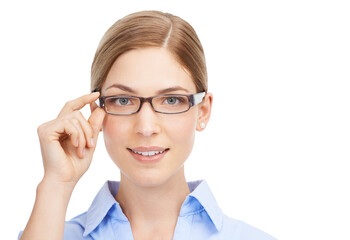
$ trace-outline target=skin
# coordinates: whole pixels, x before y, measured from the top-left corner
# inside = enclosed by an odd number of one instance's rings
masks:
[[[38,134],[42,152],[45,174],[37,189],[36,199],[33,210],[21,239],[63,239],[65,216],[70,198],[76,184],[89,167],[92,159],[99,133],[102,130],[106,147],[111,158],[119,168],[121,175],[119,191],[115,197],[130,222],[134,239],[172,239],[181,206],[186,197],[190,192],[184,176],[184,164],[193,147],[195,132],[204,130],[199,125],[209,121],[212,103],[212,95],[208,93],[201,104],[194,106],[187,112],[179,114],[169,115],[154,112],[150,105],[146,102],[138,113],[128,116],[118,116],[107,114],[93,102],[99,97],[99,93],[85,95],[68,102],[61,111],[57,118],[38,127]],[[178,86],[186,90],[176,90],[167,93],[180,93],[191,94],[196,93],[195,86],[191,78],[184,69],[165,48],[144,48],[129,51],[118,58],[113,65],[102,87],[101,96],[107,96],[121,94],[127,94],[145,97],[159,95],[158,91],[171,87]],[[134,159],[127,149],[141,146],[157,146],[170,149],[160,161],[154,164],[142,164]],[[92,113],[87,121],[79,110],[89,103]],[[116,87],[108,88],[114,84],[121,84],[131,89],[134,93]]]
[[[54,240],[63,239],[65,219],[68,204],[74,187],[81,177],[87,170],[90,165],[103,119],[106,114],[102,109],[98,108],[93,111],[88,120],[86,120],[79,110],[87,104],[93,103],[99,96],[99,93],[95,94],[88,94],[67,102],[56,119],[42,124],[38,128],[38,133],[44,167],[44,177],[37,187],[35,203],[30,217],[21,237],[21,240],[27,240],[31,239],[35,240],[48,239]]]

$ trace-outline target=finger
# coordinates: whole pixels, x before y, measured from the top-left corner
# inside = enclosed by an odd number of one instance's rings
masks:
[[[62,141],[69,137],[71,138],[71,142],[73,146],[78,146],[77,141],[78,131],[74,125],[68,119],[64,119],[66,120],[60,121],[54,120],[43,124],[38,127],[38,131],[39,139],[42,141],[49,141],[47,142],[57,141],[61,142]],[[48,133],[52,133],[53,134],[48,134]]]
[[[106,112],[101,108],[97,107],[92,113],[89,118],[88,121],[90,124],[93,130],[94,134],[94,139],[96,140],[102,126],[103,121],[105,116],[106,116]],[[93,104],[95,104],[94,102]],[[96,145],[96,142],[95,143]]]
[[[92,128],[88,121],[85,118],[80,111],[74,111],[73,113],[78,121],[79,121],[80,125],[80,126],[83,130],[83,131],[87,145],[87,147],[94,147],[94,142],[93,137],[94,133]]]
[[[69,135],[71,139],[70,138],[71,142],[71,143],[74,147],[78,148],[79,144],[79,132],[78,128],[74,125],[73,124],[69,124],[68,126],[67,124],[67,129],[69,128],[71,129]]]
[[[71,120],[71,122],[75,127],[76,128],[78,133],[77,136],[78,141],[77,154],[80,158],[84,158],[85,156],[84,150],[86,146],[85,135],[81,126],[79,120],[74,118],[74,119]]]
[[[69,134],[71,142],[71,143],[74,147],[78,147],[79,146],[78,131],[79,130],[74,130],[77,132],[74,134]]]
[[[99,92],[92,92],[94,93],[84,95],[80,97],[73,100],[67,102],[59,114],[58,117],[59,118],[65,115],[74,111],[79,110],[85,106],[85,105],[95,101],[97,100],[100,94]]]

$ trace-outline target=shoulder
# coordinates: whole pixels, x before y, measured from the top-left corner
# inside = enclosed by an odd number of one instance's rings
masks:
[[[84,213],[79,215],[70,220],[65,222],[64,231],[64,235],[63,240],[89,240],[90,238],[83,237],[83,234],[85,230],[86,216],[86,212]],[[21,236],[23,232],[23,231],[21,231],[18,236],[18,238],[19,240]]]
[[[277,239],[259,229],[253,226],[248,224],[243,221],[228,217],[229,216],[223,215],[223,220],[222,231],[228,233],[228,235],[233,236],[235,240],[275,240]]]

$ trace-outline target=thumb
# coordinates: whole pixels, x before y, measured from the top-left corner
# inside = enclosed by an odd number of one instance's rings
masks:
[[[102,108],[98,107],[92,112],[92,113],[89,118],[88,121],[90,124],[93,130],[94,139],[96,140],[102,126],[103,121],[106,114],[106,113]]]

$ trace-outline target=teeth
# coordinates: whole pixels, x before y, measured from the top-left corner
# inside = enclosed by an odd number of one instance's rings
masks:
[[[136,151],[132,150],[132,152],[145,156],[151,156],[162,153],[165,151],[155,151],[141,152]]]

